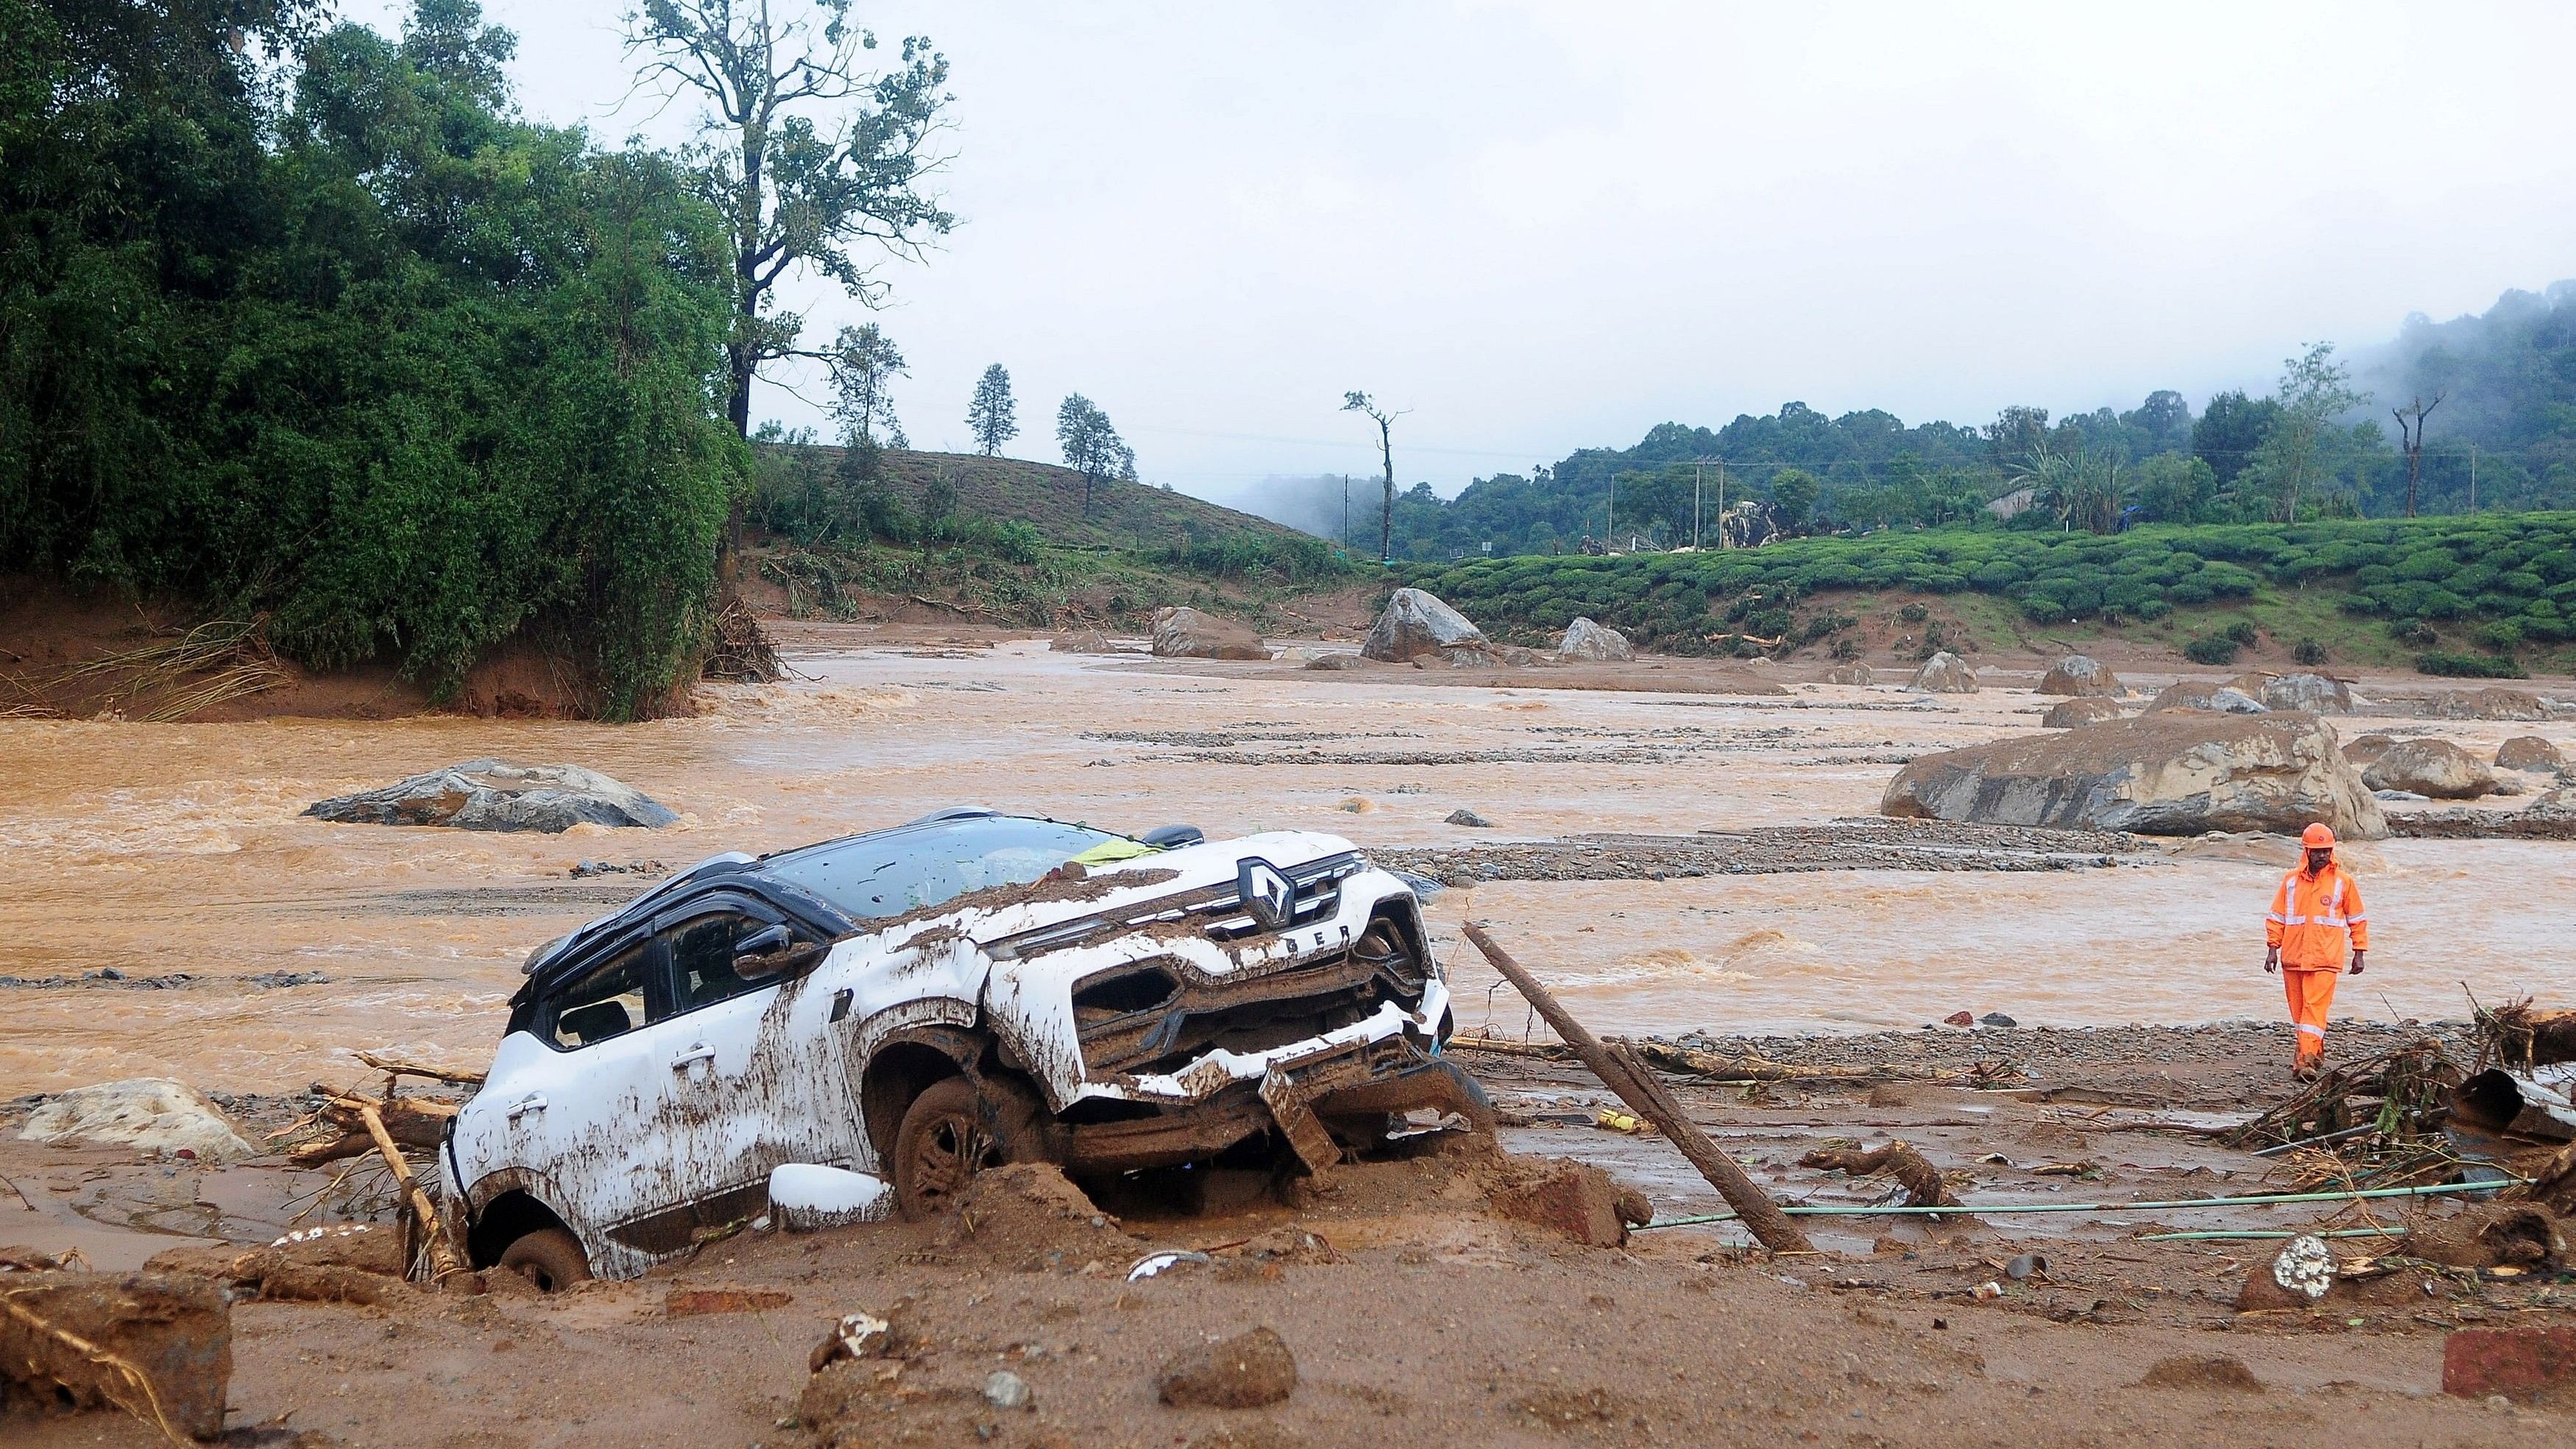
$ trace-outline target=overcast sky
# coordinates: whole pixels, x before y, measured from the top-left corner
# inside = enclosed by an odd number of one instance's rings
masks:
[[[876,316],[912,363],[895,399],[915,446],[966,448],[963,408],[985,364],[1005,363],[1021,397],[1017,456],[1053,458],[1052,414],[1068,390],[1100,402],[1134,446],[1147,481],[1230,494],[1266,475],[1376,469],[1373,429],[1336,408],[1350,387],[1411,411],[1397,423],[1397,476],[1452,492],[1471,477],[1634,439],[1664,419],[1713,425],[1787,401],[1977,423],[2007,404],[2132,407],[2151,388],[2264,387],[2299,342],[2381,343],[2411,310],[2445,318],[2576,273],[2576,161],[2568,105],[2576,5],[1793,5],[1201,0],[933,5],[857,3],[856,14],[885,37],[927,32],[953,64],[953,160],[938,185],[963,223],[925,265],[889,265],[893,303]],[[485,0],[490,17],[520,32],[519,96],[533,116],[673,140],[689,114],[630,97],[615,0]],[[795,287],[817,341],[863,313],[827,284]],[[754,417],[819,425],[811,403],[764,385]],[[389,26],[406,7],[353,0],[349,13]]]

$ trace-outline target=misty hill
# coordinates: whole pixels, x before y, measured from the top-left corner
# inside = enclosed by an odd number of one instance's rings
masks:
[[[2364,355],[2356,372],[2376,396],[2377,411],[2442,398],[2428,418],[2427,456],[2443,455],[2465,484],[2465,460],[2457,457],[2469,444],[2530,476],[2544,478],[2576,471],[2576,280],[2562,280],[2540,293],[2507,291],[2488,312],[2437,323],[2420,313],[2408,316],[2396,342]]]

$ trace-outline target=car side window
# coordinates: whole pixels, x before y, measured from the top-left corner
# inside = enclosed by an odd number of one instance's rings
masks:
[[[664,933],[672,949],[675,990],[673,1014],[689,1012],[769,984],[769,979],[747,979],[737,971],[737,946],[769,924],[736,912],[699,917]]]
[[[620,1035],[643,1024],[647,1017],[646,979],[654,944],[646,941],[617,954],[565,988],[554,1001],[550,1037],[558,1049],[576,1049]]]

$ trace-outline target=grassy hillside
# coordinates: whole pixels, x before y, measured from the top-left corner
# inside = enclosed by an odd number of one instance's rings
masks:
[[[1409,568],[1406,577],[1508,632],[1539,634],[1586,613],[1670,652],[1726,652],[1785,637],[1788,648],[1827,644],[1851,624],[1851,612],[1884,591],[1948,596],[1945,609],[1982,638],[2083,637],[2118,631],[2220,659],[2230,630],[2245,644],[2255,631],[2335,661],[2375,664],[2413,663],[2429,672],[2508,675],[2519,669],[2566,670],[2576,653],[2576,512],[2402,520],[2147,528],[2116,535],[1948,529],[1797,540],[1753,550],[1594,557],[1526,557]]]
[[[886,450],[879,453],[882,486],[918,516],[934,484],[943,479],[954,491],[957,516],[1022,521],[1034,526],[1049,544],[1061,547],[1102,547],[1142,552],[1170,548],[1178,539],[1205,544],[1237,534],[1282,544],[1314,544],[1311,536],[1261,518],[1172,491],[1115,479],[1097,480],[1085,510],[1083,475],[1062,467],[1033,461],[946,453]],[[764,471],[785,471],[837,482],[843,480],[844,450],[838,447],[782,445],[762,448]]]

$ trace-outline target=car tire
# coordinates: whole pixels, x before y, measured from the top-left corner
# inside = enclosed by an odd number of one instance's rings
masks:
[[[966,1076],[951,1076],[933,1083],[912,1101],[897,1132],[892,1174],[899,1211],[907,1221],[924,1221],[945,1215],[956,1207],[973,1175],[1010,1162],[1033,1160],[1038,1154],[1036,1123],[1040,1108],[1034,1096],[1008,1082],[991,1082],[982,1090]]]
[[[503,1271],[515,1271],[530,1280],[541,1292],[552,1293],[594,1277],[578,1238],[563,1228],[550,1228],[527,1233],[511,1242],[501,1255],[496,1266]]]

